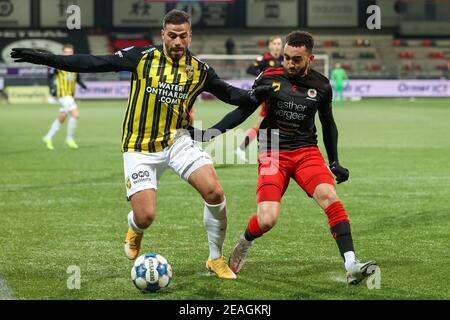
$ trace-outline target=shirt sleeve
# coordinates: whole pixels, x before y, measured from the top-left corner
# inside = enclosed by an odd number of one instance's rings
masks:
[[[332,101],[333,93],[331,85],[330,86],[329,82],[325,88],[325,91],[323,96],[321,100],[319,105],[318,110],[320,114],[325,114],[331,112],[332,106]]]
[[[338,156],[338,132],[336,124],[333,116],[332,109],[332,90],[330,84],[328,84],[325,90],[324,96],[318,108],[319,114],[319,118],[321,122],[322,126],[323,139],[327,154],[329,162],[329,164],[339,161]]]
[[[129,71],[134,72],[144,52],[145,48],[132,47],[124,49],[118,51],[114,54],[108,55],[97,56],[86,54],[76,54],[68,56],[58,55],[51,55],[48,59],[47,65],[58,69],[74,72],[82,72],[86,73],[95,72],[106,72]]]
[[[250,91],[238,88],[230,85],[221,79],[219,77],[213,69],[207,65],[207,75],[203,89],[205,91],[209,92],[218,98],[222,101],[226,103],[238,106],[249,106],[253,107],[254,103],[250,96]]]

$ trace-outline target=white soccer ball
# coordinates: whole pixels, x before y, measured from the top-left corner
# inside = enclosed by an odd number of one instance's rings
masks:
[[[162,288],[168,287],[172,277],[172,268],[165,257],[154,253],[148,253],[140,256],[136,259],[131,270],[131,278],[135,286],[142,292],[155,292]]]

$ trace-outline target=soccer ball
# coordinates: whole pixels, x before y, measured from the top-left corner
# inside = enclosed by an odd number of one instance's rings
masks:
[[[155,292],[162,288],[168,287],[172,277],[172,267],[164,256],[154,253],[148,253],[142,255],[137,258],[131,270],[131,278],[135,286],[142,292]]]

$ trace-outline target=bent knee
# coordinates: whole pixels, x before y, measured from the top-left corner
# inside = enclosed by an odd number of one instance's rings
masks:
[[[223,202],[225,198],[224,197],[224,192],[221,186],[217,185],[213,187],[208,189],[203,196],[204,199],[206,203],[211,204],[219,204]]]
[[[273,228],[276,224],[278,219],[276,218],[278,217],[270,216],[264,216],[260,221],[260,228],[265,232]]]
[[[134,218],[137,225],[141,228],[146,228],[152,224],[156,217],[156,210],[153,208],[146,208],[144,209],[134,210]]]
[[[260,226],[261,229],[265,232],[266,232],[271,229],[275,226],[278,220],[279,214],[279,204],[275,206],[271,205],[267,206],[262,206],[260,205],[258,213],[258,222]]]
[[[321,185],[317,186],[314,192],[313,197],[321,207],[325,208],[332,204],[333,203],[339,200],[336,190],[334,186],[329,184],[319,184]]]

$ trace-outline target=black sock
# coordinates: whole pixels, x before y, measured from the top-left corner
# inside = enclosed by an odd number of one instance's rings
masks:
[[[250,230],[249,232],[248,228],[245,230],[244,237],[247,241],[252,241],[257,238],[259,237],[256,237],[250,233]]]
[[[351,233],[350,224],[346,221],[342,221],[330,228],[330,230],[332,234],[334,239],[335,239],[341,255],[344,259],[344,253],[350,251],[354,251],[354,249],[352,237]]]

